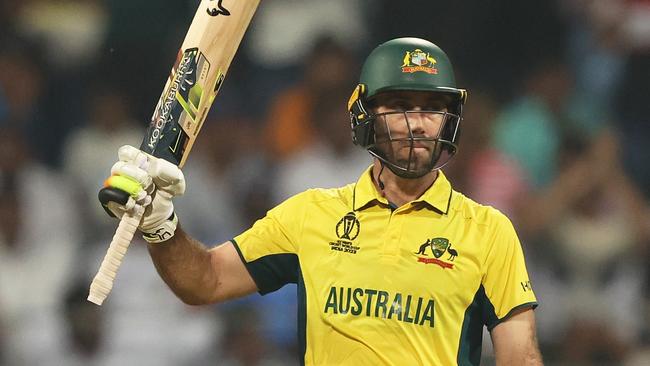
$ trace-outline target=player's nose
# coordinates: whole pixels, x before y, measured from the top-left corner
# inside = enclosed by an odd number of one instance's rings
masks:
[[[424,133],[425,129],[425,116],[421,113],[419,113],[416,109],[415,113],[409,113],[409,126],[411,130],[414,134],[417,133]]]

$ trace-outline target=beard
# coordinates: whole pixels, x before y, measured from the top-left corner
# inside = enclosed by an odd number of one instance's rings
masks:
[[[415,116],[414,112],[388,112],[378,114],[374,120],[374,140],[366,146],[369,152],[388,166],[393,173],[403,178],[418,178],[444,166],[455,154],[457,150],[456,142],[460,117],[444,113],[444,119],[434,118],[438,112],[423,111],[416,120],[409,120],[409,113]],[[418,123],[413,125],[409,122]]]
[[[437,145],[436,141],[432,139],[418,138],[412,142],[408,139],[400,140],[386,141],[377,145],[383,156],[398,167],[410,173],[414,173],[418,175],[426,173],[432,170],[433,162]]]

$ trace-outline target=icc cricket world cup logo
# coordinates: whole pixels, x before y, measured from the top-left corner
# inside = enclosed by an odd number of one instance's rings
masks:
[[[336,230],[337,236],[341,239],[350,240],[354,240],[358,236],[360,229],[360,224],[354,212],[349,212],[338,222],[336,226]]]

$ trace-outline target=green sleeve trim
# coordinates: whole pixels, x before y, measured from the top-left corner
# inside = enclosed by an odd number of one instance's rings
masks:
[[[282,287],[288,283],[297,283],[299,270],[298,258],[296,254],[292,253],[271,254],[257,259],[250,262],[247,262],[238,244],[235,239],[230,239],[236,249],[239,256],[258,288],[258,292],[262,295],[275,291]]]
[[[481,360],[482,340],[484,325],[490,332],[496,326],[507,319],[520,309],[537,307],[537,302],[530,302],[518,305],[514,307],[503,317],[499,319],[496,314],[495,308],[486,294],[484,287],[480,285],[477,290],[473,300],[468,306],[465,312],[458,345],[457,358],[457,364],[460,366],[478,366]]]
[[[496,315],[494,315],[494,309],[491,304],[487,299],[482,284],[477,290],[472,301],[468,306],[465,312],[460,335],[457,354],[457,364],[460,366],[476,366],[480,365],[482,347],[483,327],[492,319],[496,320]]]
[[[492,331],[493,328],[499,324],[503,322],[513,315],[517,311],[525,308],[529,308],[533,309],[537,308],[539,304],[536,302],[530,302],[522,304],[521,304],[514,307],[503,317],[488,326],[488,331]]]
[[[305,360],[307,344],[306,330],[307,324],[307,302],[305,284],[301,269],[298,272],[299,279],[298,281],[297,292],[298,314],[298,324],[297,328],[298,332],[298,340],[300,359],[300,365],[305,366],[306,360]]]

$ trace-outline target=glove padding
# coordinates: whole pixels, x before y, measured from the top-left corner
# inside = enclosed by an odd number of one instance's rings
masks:
[[[117,217],[121,218],[124,213],[145,209],[139,228],[145,240],[151,243],[157,243],[167,240],[173,236],[178,222],[173,206],[172,198],[183,194],[185,190],[185,180],[182,171],[175,165],[163,159],[159,159],[143,152],[133,146],[125,145],[118,150],[119,161],[113,165],[111,172],[112,176],[106,181],[106,186],[124,190],[130,195],[125,205],[115,202],[109,202],[106,207]]]

